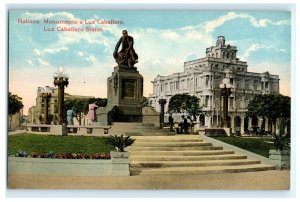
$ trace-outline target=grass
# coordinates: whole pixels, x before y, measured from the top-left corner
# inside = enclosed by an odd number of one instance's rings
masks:
[[[213,137],[216,139],[220,141],[224,142],[228,144],[233,145],[240,148],[257,154],[268,158],[270,149],[275,149],[275,147],[273,143],[269,143],[273,141],[272,140],[271,138],[251,138],[233,137]]]
[[[105,143],[105,137],[78,136],[61,136],[47,135],[25,134],[16,135],[8,136],[8,154],[16,154],[20,150],[25,151],[29,153],[34,152],[40,153],[41,152],[47,152],[52,151],[56,153],[86,153],[93,154],[97,152],[103,152],[105,153],[110,151],[115,150],[112,146]]]

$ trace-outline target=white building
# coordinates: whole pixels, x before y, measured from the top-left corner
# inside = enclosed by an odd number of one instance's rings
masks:
[[[200,117],[200,125],[207,127],[216,127],[220,126],[222,114],[222,103],[221,90],[219,86],[225,76],[229,77],[231,85],[233,86],[231,94],[228,101],[228,109],[230,118],[230,122],[233,132],[239,132],[242,134],[246,133],[254,127],[261,126],[262,119],[255,117],[247,117],[246,114],[248,105],[255,95],[262,94],[266,94],[279,93],[279,75],[272,75],[268,72],[260,73],[248,72],[248,67],[247,62],[241,61],[236,57],[237,51],[236,47],[225,43],[225,37],[219,36],[215,45],[206,49],[206,57],[200,59],[184,62],[184,72],[174,73],[172,75],[164,76],[159,75],[152,81],[153,85],[153,93],[149,97],[150,105],[160,112],[159,99],[166,99],[167,101],[165,112],[168,108],[168,103],[171,97],[176,94],[185,94],[194,95],[201,99],[203,106],[204,115]],[[265,130],[269,129],[268,121],[266,120]]]

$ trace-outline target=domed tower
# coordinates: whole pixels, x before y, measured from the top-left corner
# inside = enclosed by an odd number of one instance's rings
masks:
[[[218,36],[218,38],[216,44],[217,47],[221,47],[225,45],[225,37],[223,36]]]

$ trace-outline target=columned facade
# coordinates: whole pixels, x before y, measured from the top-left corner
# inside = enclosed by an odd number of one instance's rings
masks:
[[[225,43],[225,37],[219,36],[215,45],[206,49],[206,57],[200,59],[184,62],[184,71],[165,76],[158,75],[152,82],[153,86],[153,92],[149,97],[150,104],[156,111],[160,111],[159,99],[166,99],[165,111],[167,112],[169,100],[174,94],[185,94],[194,95],[200,98],[200,104],[205,115],[199,118],[200,125],[204,123],[204,127],[220,127],[222,122],[223,104],[221,93],[220,84],[225,77],[229,78],[231,86],[233,86],[231,95],[228,98],[228,120],[232,129],[236,133],[245,134],[250,131],[261,125],[261,117],[247,117],[246,113],[248,104],[256,95],[263,94],[268,94],[279,93],[279,75],[272,75],[268,72],[259,73],[249,72],[247,62],[239,60],[236,56],[237,50],[236,46],[232,46]],[[269,122],[265,120],[265,125]]]

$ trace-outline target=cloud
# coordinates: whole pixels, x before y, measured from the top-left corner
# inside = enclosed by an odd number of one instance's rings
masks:
[[[43,50],[42,51],[43,54],[48,53],[52,54],[62,52],[60,51],[65,51],[70,50],[66,47],[61,47],[57,48],[47,48]]]
[[[36,49],[34,49],[34,54],[38,56],[40,56],[42,54],[40,50]]]
[[[79,51],[77,52],[78,56],[82,57],[84,54],[83,52]]]
[[[217,28],[223,25],[225,22],[233,20],[238,18],[247,19],[253,27],[259,28],[264,27],[265,27],[269,24],[275,25],[278,26],[283,26],[281,25],[290,26],[290,24],[291,24],[289,20],[286,20],[275,22],[269,19],[260,19],[258,20],[254,17],[248,14],[243,13],[237,14],[234,12],[230,12],[225,15],[221,16],[218,18],[217,19],[206,22],[204,26],[205,30],[206,33],[210,33],[214,31]]]
[[[32,60],[28,59],[27,62],[29,65],[33,65],[33,64]]]
[[[37,20],[41,20],[49,18],[60,17],[64,17],[70,20],[77,20],[77,19],[72,13],[66,12],[58,12],[52,13],[54,12],[46,13],[38,13],[26,12],[24,17],[25,17]]]
[[[213,32],[216,28],[221,26],[222,25],[227,21],[232,20],[238,17],[238,15],[234,12],[230,12],[225,15],[221,16],[218,18],[214,20],[206,22],[204,28],[206,33],[208,33]]]
[[[40,65],[49,66],[50,64],[48,62],[41,58],[37,58],[37,62],[38,61]]]
[[[261,44],[252,44],[251,46],[246,49],[240,59],[244,61],[246,61],[249,57],[252,52],[255,52],[261,49],[271,49],[275,51],[282,52],[286,52],[286,50],[285,49],[277,48],[273,46],[269,46]]]

